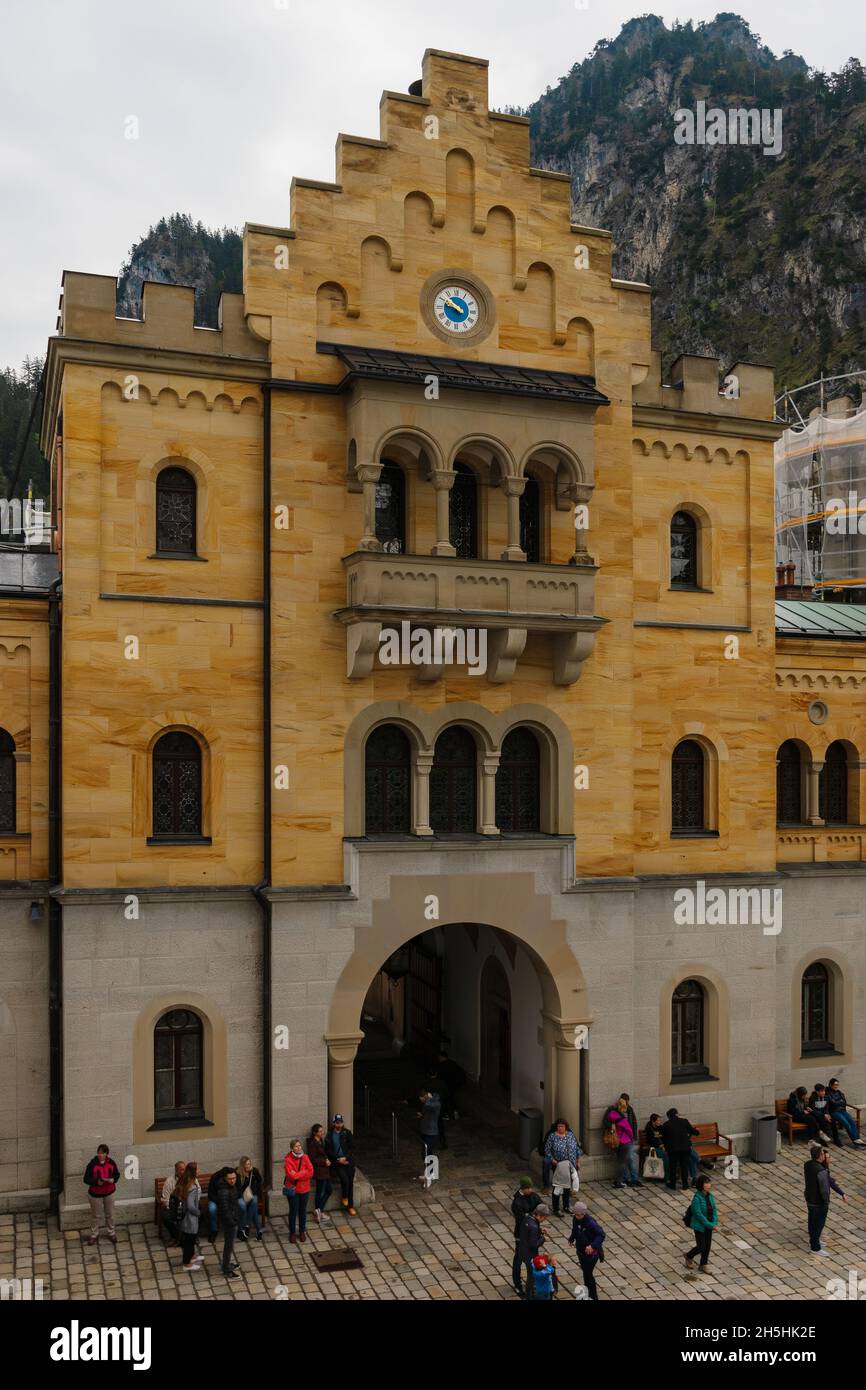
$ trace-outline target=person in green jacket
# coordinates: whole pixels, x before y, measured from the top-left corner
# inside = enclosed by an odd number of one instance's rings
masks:
[[[704,1173],[696,1180],[696,1190],[687,1214],[688,1218],[687,1223],[695,1233],[696,1244],[684,1257],[688,1268],[693,1269],[696,1255],[700,1255],[699,1271],[703,1271],[708,1263],[713,1233],[718,1223],[718,1214],[716,1204],[711,1192],[711,1179]]]

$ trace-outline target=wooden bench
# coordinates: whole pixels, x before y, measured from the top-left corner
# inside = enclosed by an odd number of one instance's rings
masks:
[[[162,1204],[162,1191],[166,1180],[165,1176],[154,1180],[154,1199],[155,1205],[154,1218],[160,1235],[162,1235],[163,1222],[166,1211]],[[198,1173],[198,1181],[202,1190],[199,1206],[201,1220],[208,1220],[208,1203],[207,1190],[212,1177],[212,1173]],[[258,1198],[258,1205],[262,1223],[266,1225],[268,1202],[268,1188],[264,1186]]]
[[[717,1121],[716,1122],[696,1123],[692,1126],[699,1132],[692,1140],[692,1144],[700,1159],[713,1159],[733,1154],[733,1142],[731,1138],[719,1133]],[[648,1156],[649,1150],[643,1130],[639,1146],[639,1164],[642,1169],[644,1159]]]
[[[805,1123],[797,1122],[786,1110],[787,1098],[775,1098],[775,1109],[778,1127],[788,1139],[789,1144],[793,1145],[795,1137],[799,1135],[808,1136],[808,1127]],[[859,1132],[861,1126],[861,1107],[850,1104],[846,1108],[854,1113]]]
[[[693,1147],[701,1159],[712,1159],[728,1156],[733,1153],[733,1141],[730,1137],[719,1133],[718,1122],[694,1123],[694,1128],[698,1130],[698,1135],[693,1138]]]

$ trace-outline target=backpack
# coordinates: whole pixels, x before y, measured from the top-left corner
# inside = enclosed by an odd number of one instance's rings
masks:
[[[171,1195],[169,1199],[168,1210],[169,1218],[178,1229],[185,1214],[185,1203],[175,1190]]]

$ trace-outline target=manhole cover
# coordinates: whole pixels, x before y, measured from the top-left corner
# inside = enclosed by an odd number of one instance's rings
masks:
[[[312,1254],[312,1260],[319,1272],[328,1272],[353,1270],[363,1268],[363,1264],[354,1249],[347,1248],[340,1250],[334,1250]]]

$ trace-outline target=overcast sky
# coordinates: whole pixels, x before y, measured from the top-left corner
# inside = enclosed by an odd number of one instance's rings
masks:
[[[419,76],[424,48],[437,46],[491,59],[491,103],[526,105],[635,14],[651,12],[671,20],[707,20],[726,7],[723,0],[636,4],[623,0],[149,0],[3,0],[0,64],[0,171],[2,246],[0,257],[0,365],[18,366],[26,354],[40,354],[53,328],[63,268],[116,275],[131,245],[161,216],[183,211],[211,226],[242,226],[245,220],[287,225],[289,181],[293,175],[333,179],[336,132],[378,136],[378,101],[383,88],[403,90]],[[788,47],[824,71],[837,70],[852,54],[866,59],[866,8],[850,0],[728,0],[777,55]],[[139,122],[139,140],[125,139],[125,122],[133,115]]]

